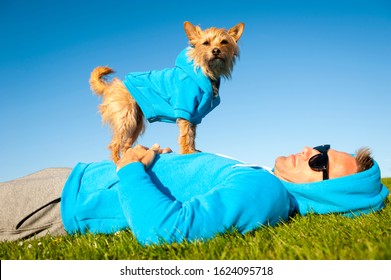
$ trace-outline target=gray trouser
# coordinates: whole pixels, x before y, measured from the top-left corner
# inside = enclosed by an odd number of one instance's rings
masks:
[[[0,241],[10,241],[20,239],[26,239],[34,237],[40,237],[49,234],[53,236],[66,234],[62,223],[60,209],[61,192],[66,181],[71,171],[71,168],[49,168],[21,178],[6,182],[0,184]]]

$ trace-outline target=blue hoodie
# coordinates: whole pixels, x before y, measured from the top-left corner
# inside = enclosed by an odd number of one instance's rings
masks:
[[[129,227],[141,244],[150,244],[162,241],[171,242],[185,240],[206,239],[234,228],[242,234],[264,225],[274,225],[297,212],[304,215],[311,212],[323,214],[327,213],[360,214],[383,209],[388,190],[380,182],[380,173],[377,164],[368,171],[345,177],[309,184],[293,184],[281,181],[271,173],[259,167],[247,166],[238,161],[207,153],[198,153],[187,155],[171,153],[158,156],[153,165],[147,171],[141,163],[133,163],[124,167],[117,172],[114,164],[109,161],[88,164],[80,163],[75,167],[68,179],[63,191],[61,205],[62,218],[67,233],[81,232],[112,233]]]
[[[147,171],[141,163],[132,163],[122,168],[116,173],[114,164],[109,161],[88,164],[80,163],[74,168],[63,190],[61,206],[62,217],[65,228],[68,233],[81,232],[112,233],[122,229],[130,228],[140,243],[145,244],[157,243],[162,240],[169,242],[209,238],[234,228],[243,233],[257,228],[263,225],[274,225],[282,220],[286,220],[295,210],[295,206],[289,194],[278,179],[266,170],[237,165],[238,161],[206,153],[198,153],[187,155],[170,154],[161,154]]]
[[[149,122],[161,121],[162,122],[176,122],[176,118],[182,118],[187,120],[194,124],[200,124],[202,119],[220,103],[220,97],[214,95],[210,79],[204,75],[199,67],[195,67],[193,61],[188,58],[187,53],[188,49],[184,49],[179,55],[176,60],[175,67],[157,71],[129,73],[125,78],[124,83],[140,107],[146,118]]]

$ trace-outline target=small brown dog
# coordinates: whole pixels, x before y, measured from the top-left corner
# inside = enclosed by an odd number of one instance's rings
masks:
[[[195,143],[196,125],[200,123],[203,117],[216,107],[220,102],[219,92],[220,77],[230,78],[235,62],[235,58],[239,56],[237,42],[240,38],[244,29],[244,24],[240,23],[228,30],[214,27],[202,30],[199,26],[195,26],[189,22],[184,22],[184,28],[191,45],[178,56],[174,68],[168,68],[163,70],[128,74],[123,82],[115,77],[109,84],[102,78],[114,71],[108,67],[97,67],[92,71],[90,81],[91,88],[97,95],[103,95],[103,103],[99,106],[103,121],[108,123],[114,133],[109,147],[113,161],[117,162],[122,154],[132,146],[145,127],[145,118],[150,122],[159,121],[177,123],[180,131],[179,136],[180,153],[185,154],[196,152]]]

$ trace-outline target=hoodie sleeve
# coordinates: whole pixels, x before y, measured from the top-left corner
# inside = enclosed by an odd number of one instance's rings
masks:
[[[144,166],[140,163],[132,163],[119,170],[118,174],[121,187],[117,189],[120,202],[126,218],[131,229],[140,243],[145,244],[157,243],[161,241],[172,242],[179,242],[185,239],[191,240],[209,238],[228,229],[236,228],[239,232],[243,233],[265,224],[274,224],[288,217],[289,207],[289,198],[283,187],[269,185],[275,181],[266,178],[266,187],[262,187],[258,184],[252,184],[255,179],[258,183],[259,176],[232,176],[205,194],[196,196],[187,201],[181,202],[166,196],[154,185],[149,176],[144,170]]]
[[[203,92],[195,82],[188,76],[184,73],[178,73],[178,79],[179,79],[178,83],[179,87],[175,95],[172,96],[172,100],[171,102],[173,106],[176,118],[182,118],[191,121],[193,121],[197,108],[203,96]]]

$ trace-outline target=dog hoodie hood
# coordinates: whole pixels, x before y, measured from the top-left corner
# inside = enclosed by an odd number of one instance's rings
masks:
[[[182,118],[187,120],[194,124],[200,124],[202,119],[220,103],[220,97],[213,94],[212,84],[209,78],[203,74],[200,68],[194,66],[194,62],[187,57],[188,47],[179,54],[176,60],[175,67],[162,70],[145,72],[137,72],[129,73],[125,78],[124,83],[140,107],[149,123],[157,121],[175,123],[177,118]]]

